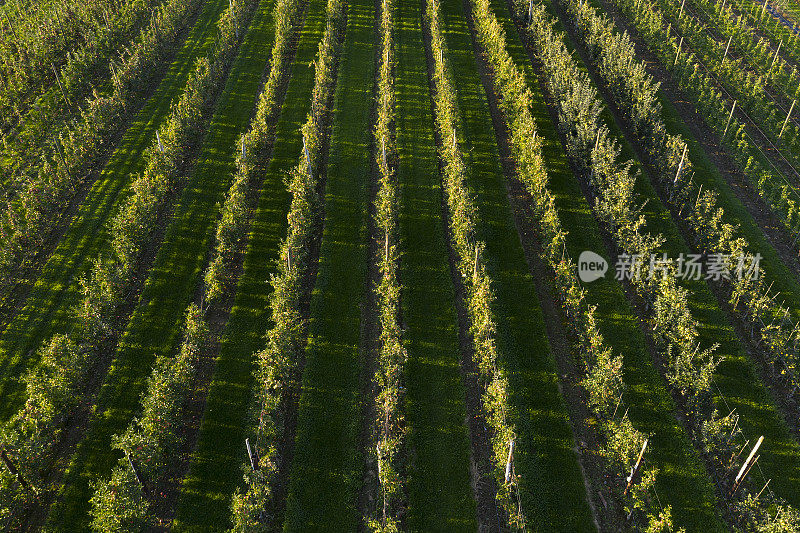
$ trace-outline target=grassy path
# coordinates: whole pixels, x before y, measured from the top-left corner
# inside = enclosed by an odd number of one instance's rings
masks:
[[[758,375],[752,362],[705,281],[688,281],[680,284],[689,291],[689,304],[692,314],[698,321],[699,341],[703,347],[721,343],[717,353],[726,359],[719,367],[715,375],[713,387],[715,405],[725,415],[735,408],[740,417],[740,424],[746,437],[752,441],[762,435],[766,436],[761,451],[760,468],[754,469],[753,476],[762,483],[772,477],[771,489],[793,506],[800,502],[800,493],[796,489],[800,481],[800,447],[790,434],[783,419]],[[678,257],[679,253],[689,254],[690,250],[670,214],[659,200],[649,180],[644,177],[637,180],[636,191],[642,200],[649,200],[643,212],[647,220],[646,231],[662,233],[667,241],[658,253],[665,252],[671,257]],[[507,32],[515,31],[503,0],[493,0],[496,12],[502,10],[507,21]],[[622,138],[620,130],[608,110],[601,115],[615,136]],[[629,144],[622,143],[621,160],[636,158]]]
[[[325,220],[316,285],[312,295],[309,342],[299,404],[294,454],[291,467],[284,531],[356,531],[361,519],[357,506],[357,496],[362,478],[363,463],[358,436],[360,426],[362,357],[359,348],[361,337],[361,304],[366,286],[367,258],[367,204],[370,179],[370,113],[373,104],[374,70],[373,66],[376,47],[374,0],[350,0],[348,4],[347,25],[337,84],[325,195]]]
[[[25,385],[19,381],[26,368],[34,366],[38,361],[36,351],[42,342],[56,334],[70,331],[74,324],[73,310],[81,298],[79,279],[90,270],[93,258],[109,248],[108,222],[129,193],[128,185],[135,174],[144,170],[145,160],[143,153],[151,144],[157,128],[168,117],[171,104],[179,98],[196,59],[209,51],[217,34],[216,22],[227,4],[227,0],[207,0],[198,19],[155,92],[136,116],[102,172],[92,187],[64,236],[47,261],[29,293],[23,306],[0,335],[0,420],[5,420],[19,409],[25,398]]]
[[[230,502],[232,494],[242,478],[239,468],[245,455],[244,442],[253,382],[253,354],[263,346],[263,337],[268,325],[268,298],[271,288],[268,282],[270,274],[275,272],[273,259],[277,257],[279,241],[286,234],[286,212],[290,198],[283,181],[287,171],[295,165],[302,146],[300,129],[310,108],[314,71],[310,64],[317,52],[317,46],[325,27],[325,0],[311,0],[301,34],[289,84],[279,118],[272,156],[261,188],[259,202],[250,229],[243,267],[230,316],[222,341],[209,391],[197,446],[192,456],[189,471],[181,486],[177,512],[173,531],[220,531],[230,527]]]
[[[49,516],[49,525],[57,529],[84,529],[88,520],[88,501],[92,494],[91,480],[107,476],[119,455],[110,446],[111,436],[124,430],[139,408],[139,399],[156,354],[170,354],[180,340],[184,309],[194,294],[212,237],[212,228],[234,167],[235,139],[247,126],[260,84],[261,76],[269,56],[272,24],[272,1],[264,0],[258,6],[232,67],[198,155],[198,164],[182,194],[137,306],[122,337],[97,402],[98,415],[93,418],[86,436],[79,445],[65,476],[65,485]]]
[[[675,405],[646,347],[644,335],[619,283],[611,275],[584,286],[588,304],[597,306],[598,327],[614,351],[623,354],[626,387],[625,403],[630,406],[629,415],[635,426],[644,432],[652,433],[648,459],[660,469],[657,489],[663,505],[672,505],[675,523],[692,531],[721,531],[725,528],[714,507],[713,486],[684,429],[673,416]],[[591,210],[570,168],[541,91],[539,82],[531,67],[524,49],[502,0],[493,2],[494,11],[505,28],[509,52],[525,73],[528,87],[532,90],[532,110],[543,139],[543,151],[550,178],[549,186],[556,198],[556,207],[563,225],[569,232],[566,240],[569,254],[575,258],[584,250],[591,250],[608,257],[600,232]]]
[[[457,87],[457,102],[460,109],[466,162],[470,168],[468,184],[475,193],[479,238],[487,244],[486,255],[496,297],[495,313],[498,329],[498,347],[508,369],[511,388],[511,403],[516,410],[512,420],[518,431],[516,462],[523,475],[523,507],[532,529],[552,531],[591,531],[595,528],[575,450],[575,445],[566,407],[559,392],[557,372],[548,341],[542,312],[509,205],[488,103],[477,68],[468,26],[462,2],[442,3],[442,20],[449,61]]]
[[[397,104],[397,140],[399,156],[400,213],[399,220],[403,254],[399,276],[407,290],[402,297],[402,310],[409,357],[407,368],[407,414],[409,454],[408,491],[409,506],[407,522],[409,530],[428,531],[463,531],[476,529],[476,506],[470,484],[469,462],[470,450],[465,408],[465,393],[460,374],[456,314],[441,212],[441,190],[438,172],[421,24],[421,8],[419,0],[399,0],[396,20],[397,63],[396,82]]]

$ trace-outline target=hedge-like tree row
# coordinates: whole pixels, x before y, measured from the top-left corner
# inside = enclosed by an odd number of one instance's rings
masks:
[[[255,436],[248,438],[251,452],[250,460],[243,465],[244,486],[234,494],[231,508],[234,531],[270,531],[279,525],[273,523],[273,483],[281,460],[279,444],[285,433],[285,411],[292,408],[302,361],[306,344],[306,318],[302,316],[301,303],[307,293],[306,280],[312,258],[310,254],[313,240],[321,232],[323,199],[320,194],[319,169],[330,102],[334,91],[335,70],[341,46],[340,36],[344,29],[344,3],[340,0],[329,0],[327,4],[327,23],[315,63],[315,79],[310,113],[302,128],[304,148],[286,182],[291,196],[287,235],[281,244],[276,274],[270,280],[273,289],[269,301],[272,324],[266,333],[266,347],[255,354],[257,368],[255,372],[257,387],[252,402],[252,421]]]
[[[199,0],[168,0],[156,10],[148,27],[112,76],[113,90],[110,94],[93,96],[75,124],[68,126],[46,150],[49,155],[17,182],[14,197],[4,206],[0,215],[0,292],[6,292],[14,282],[14,275],[25,261],[31,259],[41,248],[84,178],[83,174],[101,155],[108,143],[110,137],[134,110],[134,103],[141,95],[141,89],[155,72],[175,41],[190,12],[199,5]]]
[[[608,87],[613,87],[614,100],[656,169],[661,182],[670,192],[670,203],[683,208],[697,244],[708,253],[731,254],[728,266],[731,272],[736,271],[738,258],[743,257],[745,266],[751,265],[753,260],[744,240],[735,236],[736,228],[721,222],[722,210],[716,204],[716,195],[711,192],[701,193],[691,182],[691,163],[683,154],[684,140],[667,133],[661,114],[661,108],[653,99],[658,88],[640,62],[636,61],[632,43],[625,37],[615,33],[607,18],[598,15],[591,6],[578,0],[564,0],[564,5],[598,68],[601,77]],[[700,352],[696,342],[696,322],[686,307],[686,292],[675,284],[675,265],[669,263],[664,277],[654,283],[632,277],[632,284],[653,309],[654,340],[664,349],[668,368],[667,381],[683,394],[693,422],[697,426],[692,434],[701,437],[699,444],[715,469],[722,471],[728,467],[722,460],[729,456],[732,440],[728,435],[737,436],[736,424],[737,414],[721,418],[711,405],[710,381],[718,361],[712,357],[710,351]],[[740,524],[753,520],[769,524],[773,518],[767,511],[768,505],[754,502],[746,489],[737,493],[740,502],[733,515]],[[756,297],[763,306],[763,277],[755,280],[743,275],[739,280],[731,280],[733,302],[752,302]],[[553,22],[541,5],[533,10],[529,29],[543,47],[554,38]],[[597,182],[597,166],[589,166],[589,179],[601,199],[605,194]],[[620,233],[613,225],[613,218],[602,217],[621,249],[625,250],[624,242],[617,237]],[[562,59],[571,57],[559,37]],[[588,83],[587,74],[579,75],[574,61],[570,59],[574,72]],[[563,68],[563,63],[552,62],[549,69]],[[611,41],[622,45],[606,49],[605,43]],[[557,81],[548,75],[550,87],[556,86]],[[642,100],[631,96],[639,94],[650,95]],[[593,159],[597,158],[597,145],[590,154]],[[649,102],[652,107],[641,106],[642,101]],[[691,344],[681,346],[687,336]],[[787,516],[796,512],[786,507]],[[629,205],[635,205],[636,200],[632,197]]]
[[[758,279],[732,279],[723,283],[723,288],[728,292],[731,304],[739,317],[745,324],[754,343],[760,346],[768,364],[778,372],[773,372],[775,379],[783,381],[797,397],[800,381],[800,338],[797,324],[790,317],[789,310],[775,302],[775,296],[769,296],[769,283],[763,276]],[[649,162],[657,169],[663,188],[669,192],[669,202],[690,215],[687,219],[692,229],[695,243],[702,250],[710,254],[727,254],[732,258],[727,266],[732,273],[739,269],[738,258],[742,257],[745,265],[752,264],[752,253],[747,250],[747,242],[741,237],[737,237],[736,228],[722,222],[722,210],[716,206],[716,194],[709,191],[701,193],[691,181],[690,173],[686,172],[675,182],[676,169],[663,166],[656,152]],[[653,31],[646,33],[640,31],[663,61],[662,51],[666,42],[650,40],[659,33]],[[692,76],[684,88],[693,93],[698,86],[708,89],[707,78]],[[717,99],[711,98],[701,102],[701,109],[705,111],[720,111],[721,106]],[[659,12],[649,9],[651,23],[644,27],[654,30],[664,27],[657,25]],[[619,107],[624,109],[631,104],[623,99],[617,99]],[[622,5],[623,10],[633,8],[633,1]],[[635,18],[635,24],[645,24],[642,18]],[[631,49],[627,54],[632,56],[632,43],[626,46]],[[624,78],[627,74],[623,72],[615,75]],[[709,115],[712,121],[720,116]],[[660,43],[659,47],[654,46],[653,42]],[[715,101],[720,107],[714,109]],[[739,145],[744,144],[739,136]],[[605,79],[607,74],[601,74]]]
[[[70,335],[57,335],[42,347],[40,364],[26,375],[28,399],[23,408],[2,427],[1,451],[16,472],[6,468],[0,470],[0,519],[7,519],[11,523],[18,519],[20,510],[34,501],[38,493],[42,489],[63,429],[85,399],[84,388],[105,339],[110,331],[113,313],[122,301],[125,288],[129,286],[138,252],[154,228],[156,213],[166,194],[177,178],[177,171],[190,142],[194,141],[210,106],[221,87],[243,31],[249,23],[256,0],[234,0],[223,15],[218,39],[212,57],[199,60],[187,84],[187,88],[162,131],[161,141],[148,152],[151,160],[146,173],[134,182],[133,194],[114,222],[112,230],[116,254],[110,258],[97,258],[91,279],[82,279],[85,298],[76,311],[79,316],[79,327]]]
[[[785,101],[789,103],[800,94],[800,74],[797,69],[790,66],[780,54],[780,50],[773,50],[765,39],[757,36],[745,18],[734,16],[732,6],[719,4],[710,0],[695,0],[694,3],[709,23],[720,35],[724,39],[730,39],[731,43],[729,54],[737,47],[747,58],[748,63],[760,73],[761,78],[776,91],[780,91]]]
[[[8,180],[18,179],[33,168],[44,155],[49,152],[57,135],[68,128],[67,122],[80,118],[84,100],[97,92],[97,87],[106,85],[112,89],[111,79],[115,66],[136,44],[143,28],[150,24],[150,17],[159,13],[157,6],[169,0],[160,0],[156,6],[149,0],[131,0],[123,5],[117,13],[92,28],[92,32],[86,34],[84,38],[87,42],[75,47],[66,54],[66,64],[56,69],[55,63],[46,66],[50,75],[57,71],[57,77],[48,88],[43,88],[40,95],[31,95],[34,99],[27,113],[22,109],[13,110],[22,114],[14,116],[9,108],[7,114],[0,112],[6,124],[0,136],[8,163],[3,185],[14,187]],[[11,99],[12,105],[19,108],[23,105],[19,100]]]
[[[407,358],[399,316],[402,287],[398,279],[400,253],[398,249],[398,187],[396,175],[396,142],[394,134],[395,117],[394,62],[394,32],[395,24],[393,0],[383,0],[380,9],[379,36],[380,40],[377,91],[377,109],[374,133],[375,163],[379,176],[378,189],[375,196],[376,256],[373,260],[377,263],[380,279],[374,288],[380,330],[375,373],[372,379],[375,395],[373,430],[378,469],[378,503],[375,516],[366,518],[371,531],[387,533],[400,531],[400,517],[406,504],[405,481],[401,464],[406,430],[404,414],[405,398],[403,383]]]
[[[744,68],[741,58],[736,60],[725,56],[726,42],[717,41],[700,21],[681,11],[681,5],[665,0],[657,0],[657,4],[671,23],[670,31],[674,30],[679,41],[684,41],[681,48],[684,56],[690,48],[698,64],[735,98],[742,110],[746,111],[753,122],[777,148],[783,156],[795,166],[800,165],[800,129],[794,120],[786,121],[788,109],[782,109],[766,91],[761,77]],[[673,61],[682,54],[677,49]]]
[[[566,253],[565,232],[555,206],[555,198],[548,188],[548,177],[542,154],[541,141],[536,134],[536,126],[529,107],[530,93],[524,82],[524,76],[505,49],[505,38],[501,27],[490,9],[488,0],[474,0],[473,13],[478,39],[484,48],[492,70],[494,87],[500,97],[501,108],[510,137],[510,144],[518,178],[531,196],[533,211],[538,223],[545,259],[554,272],[555,284],[570,332],[575,337],[575,353],[579,354],[586,374],[580,385],[588,392],[590,410],[597,416],[599,435],[604,443],[601,453],[608,469],[610,480],[608,484],[618,508],[623,508],[641,523],[671,527],[671,508],[660,509],[652,491],[658,470],[647,465],[642,469],[640,481],[633,486],[633,490],[625,494],[626,476],[635,462],[647,435],[634,428],[628,417],[616,418],[613,413],[624,389],[621,355],[614,355],[597,328],[594,308],[589,306],[576,275],[577,269],[574,260]]]
[[[237,143],[236,170],[221,211],[221,216],[215,231],[215,245],[211,261],[204,274],[206,305],[212,306],[231,290],[233,281],[231,270],[233,259],[244,243],[251,215],[247,202],[248,192],[259,174],[263,173],[269,145],[274,141],[275,123],[272,119],[278,110],[280,87],[288,73],[288,61],[292,55],[291,42],[295,27],[302,12],[299,0],[277,0],[273,16],[275,35],[268,78],[257,103],[256,113],[248,131],[240,137]]]
[[[112,436],[112,446],[124,453],[113,469],[109,480],[98,480],[95,484],[95,493],[91,500],[92,529],[99,532],[138,532],[158,524],[152,506],[158,497],[163,479],[168,470],[180,461],[183,421],[182,410],[193,380],[200,353],[209,336],[209,331],[201,310],[193,303],[187,308],[184,339],[176,357],[158,356],[142,397],[142,414],[132,421],[124,433]]]
[[[800,61],[800,36],[782,23],[778,18],[767,12],[763,5],[758,2],[741,2],[739,6],[731,2],[731,17],[739,18],[752,21],[751,27],[754,35],[758,33],[764,34],[774,49],[781,43],[779,54],[785,57],[791,57],[795,63]],[[724,9],[724,5],[719,9]]]
[[[5,2],[0,11],[0,81],[0,114],[2,121],[0,127],[4,130],[15,123],[34,101],[40,87],[57,87],[54,70],[62,71],[63,65],[88,58],[113,39],[121,24],[127,24],[126,18],[141,7],[135,6],[136,0],[102,0],[89,2],[74,0],[60,0],[41,2]],[[148,2],[144,2],[143,8],[149,8]]]

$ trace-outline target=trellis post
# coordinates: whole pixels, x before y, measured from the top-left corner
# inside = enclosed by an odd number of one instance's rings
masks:
[[[131,457],[127,450],[125,453],[128,463],[132,470],[137,481],[140,485],[144,494],[149,496],[149,490],[141,474],[136,466],[133,462]]]
[[[255,473],[259,468],[259,459],[257,450],[252,449],[249,440],[249,438],[245,438],[245,442],[248,454],[252,469]]]
[[[53,63],[51,63],[51,67],[53,71],[58,85],[60,89],[65,102],[69,108],[71,104],[67,97],[65,90],[58,75],[58,73]]]
[[[648,439],[645,439],[643,446],[639,454],[635,465],[631,468],[631,472],[627,478],[627,484],[625,490],[623,494],[626,495],[630,489],[641,467],[643,456],[647,447]]]
[[[688,145],[684,145],[684,149],[679,163],[673,183],[673,187],[676,184],[681,172],[683,168],[684,162],[688,147]]]
[[[506,467],[505,472],[505,483],[508,484],[511,478],[512,471],[513,453],[515,441],[512,437],[509,442],[509,448]]]
[[[160,138],[160,135],[158,130],[156,130],[156,135],[158,147],[160,152],[163,153],[164,153],[164,147]]]
[[[722,139],[724,140],[724,138],[727,132],[737,103],[735,99],[729,115],[726,124],[724,131],[722,135]]]
[[[732,35],[731,35],[727,44],[725,50],[721,63],[721,65],[724,65],[724,62],[728,53],[732,38]]]
[[[311,174],[312,176],[312,171],[310,157],[309,152],[307,146],[305,137],[303,137],[303,149],[307,164],[307,170],[310,176]]]
[[[681,37],[678,48],[677,47],[676,57],[673,66],[674,67],[676,66],[681,50],[682,47],[683,37],[682,35]]]
[[[682,16],[683,8],[684,10],[685,0],[682,0],[681,7],[679,13],[678,20],[680,20]]]
[[[771,72],[777,59],[779,51],[781,47],[782,43],[782,39],[781,39],[777,48],[776,49],[769,71]]]
[[[782,136],[787,125],[794,107],[796,103],[796,99],[794,99],[791,106],[786,118],[784,122],[778,137],[780,139]]]
[[[759,438],[756,444],[750,453],[747,459],[740,469],[734,481],[734,484],[728,495],[729,498],[733,496],[736,492],[749,471],[755,463],[758,458],[756,454],[764,439],[763,435],[759,437]]]

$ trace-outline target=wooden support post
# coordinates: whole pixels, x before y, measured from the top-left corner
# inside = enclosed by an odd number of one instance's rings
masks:
[[[734,484],[728,495],[729,498],[733,496],[736,492],[749,471],[752,467],[756,460],[756,453],[760,447],[765,437],[761,435],[748,457],[740,469],[734,481]]]
[[[635,464],[631,469],[630,475],[626,478],[627,484],[625,490],[623,494],[626,495],[632,486],[640,470],[644,454],[648,443],[648,439],[645,439],[643,446],[638,456],[637,460]]]
[[[307,164],[307,170],[309,174],[309,175],[313,175],[311,165],[310,157],[309,152],[307,148],[305,137],[303,137],[303,149]]]
[[[32,486],[28,484],[22,475],[16,467],[8,456],[5,450],[1,450],[0,453],[0,457],[8,470],[17,480],[24,490],[33,492],[36,494],[37,492]]]
[[[676,57],[674,62],[673,67],[676,66],[681,50],[683,40],[683,36],[681,36],[678,48],[677,47]]]
[[[508,454],[506,467],[505,472],[505,483],[508,484],[511,478],[513,458],[513,453],[515,441],[513,438],[509,442],[509,450]]]
[[[455,129],[453,130],[452,143],[452,148],[455,149],[456,149],[457,142],[456,133]]]
[[[388,263],[389,257],[389,232],[387,231],[385,235],[385,259]]]
[[[777,48],[776,49],[773,59],[772,63],[771,61],[770,72],[771,72],[777,59],[779,51],[781,47],[782,43],[782,39],[781,39]]]
[[[684,10],[685,0],[682,0],[682,1],[679,13],[678,20],[680,20],[682,16],[683,8]]]
[[[51,67],[53,71],[58,85],[62,93],[64,100],[68,107],[71,107],[71,104],[67,97],[64,87],[62,84],[57,71],[54,64],[52,63],[51,62]]]
[[[755,498],[755,500],[758,500],[760,496],[767,487],[771,481],[771,477],[765,484],[764,486],[759,492]]]
[[[385,141],[385,137],[381,136],[382,153],[382,157],[383,165],[388,169],[387,157],[386,152]]]
[[[244,135],[241,140],[241,151],[242,159],[245,160],[247,155]]]
[[[249,438],[245,438],[245,442],[248,454],[252,469],[255,473],[259,468],[259,459],[257,450],[252,449],[249,440]]]
[[[532,22],[533,10],[533,0],[529,0],[528,16],[528,20],[529,24]]]
[[[164,147],[160,138],[160,135],[158,130],[156,130],[156,132],[157,144],[160,152],[163,153],[164,153]]]
[[[474,253],[474,270],[473,275],[474,281],[477,281],[478,269],[478,255],[479,251],[477,242],[476,244],[475,242]]]
[[[723,2],[720,8],[720,12],[724,12],[725,5],[727,0],[723,0]]]
[[[764,1],[761,13],[759,17],[759,20],[763,19],[764,14],[766,10],[767,4],[767,0],[764,0]]]
[[[141,474],[136,466],[133,462],[128,452],[125,451],[126,458],[135,476],[137,481],[140,485],[144,494],[149,496],[149,490]]]
[[[287,259],[286,257],[287,263],[287,271],[291,273],[292,267],[292,258],[291,247],[287,248]]]
[[[724,65],[724,62],[728,53],[732,38],[732,35],[731,35],[727,44],[725,50],[721,63],[721,65]]]
[[[684,162],[688,147],[688,144],[685,144],[683,152],[676,173],[673,183],[673,187],[676,184],[681,172],[682,171]]]
[[[794,99],[791,106],[786,118],[784,122],[778,137],[780,139],[782,136],[787,125],[794,107],[796,103],[796,99]]]
[[[729,116],[727,120],[726,125],[724,131],[722,135],[723,140],[727,132],[736,106],[736,100],[734,100]]]

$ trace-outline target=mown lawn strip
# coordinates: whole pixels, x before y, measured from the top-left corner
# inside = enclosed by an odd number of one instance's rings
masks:
[[[359,348],[361,337],[361,308],[366,287],[366,242],[368,187],[371,168],[369,144],[370,118],[373,102],[374,71],[373,67],[376,44],[374,4],[372,0],[351,0],[348,4],[347,24],[338,77],[325,190],[325,219],[316,284],[312,295],[308,344],[300,398],[293,459],[290,472],[284,529],[290,531],[317,529],[352,531],[358,528],[361,518],[358,513],[357,498],[363,463],[359,446],[362,358]]]
[[[397,111],[398,178],[400,186],[400,226],[402,257],[399,277],[407,289],[402,298],[402,311],[409,357],[407,368],[407,408],[409,457],[407,528],[420,531],[463,531],[476,529],[476,505],[470,485],[470,446],[466,423],[465,394],[459,370],[457,321],[441,212],[441,188],[437,168],[431,109],[421,28],[421,6],[419,0],[400,0],[397,5],[397,71],[396,75]]]

